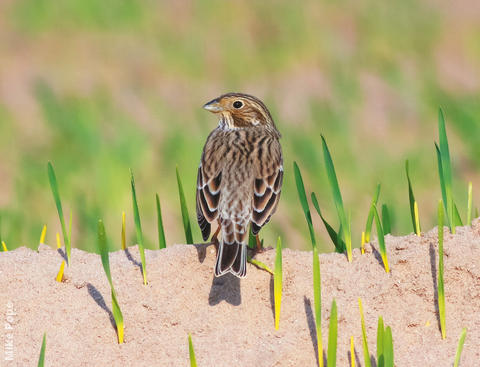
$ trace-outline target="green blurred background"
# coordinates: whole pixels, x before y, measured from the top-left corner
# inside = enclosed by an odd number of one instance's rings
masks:
[[[60,228],[47,177],[47,161],[54,163],[66,216],[73,210],[73,247],[94,250],[97,218],[104,218],[113,245],[120,247],[121,212],[127,211],[129,244],[134,243],[129,167],[134,170],[147,247],[156,248],[155,192],[160,195],[168,245],[184,242],[175,173],[177,163],[184,182],[191,218],[194,222],[196,172],[203,144],[210,130],[217,125],[216,117],[201,109],[204,102],[228,91],[248,92],[262,98],[269,107],[283,136],[286,175],[281,203],[273,220],[262,233],[269,245],[281,234],[287,247],[308,249],[308,231],[298,202],[291,163],[296,160],[302,169],[308,192],[315,190],[326,216],[336,225],[337,221],[325,173],[319,135],[324,133],[335,163],[346,206],[352,210],[354,243],[358,246],[376,182],[382,182],[381,203],[387,203],[393,215],[393,234],[411,233],[404,160],[409,158],[423,229],[431,228],[440,194],[433,141],[437,140],[437,108],[444,107],[455,173],[455,196],[462,214],[465,209],[467,182],[474,181],[474,194],[480,190],[480,22],[480,5],[474,1],[384,1],[362,0],[323,1],[313,0],[224,1],[46,0],[0,1],[0,204],[3,238],[10,249],[22,245],[36,247],[43,224],[48,224],[47,243],[55,245],[55,234]],[[314,220],[325,251],[333,250],[315,213]],[[194,239],[201,241],[195,221]]]

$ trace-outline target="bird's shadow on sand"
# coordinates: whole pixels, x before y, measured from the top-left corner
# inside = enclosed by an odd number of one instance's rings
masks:
[[[241,302],[240,278],[239,278],[232,274],[228,273],[222,276],[213,278],[208,301],[210,306],[214,306],[218,304],[222,301],[224,301],[234,306],[239,306]]]

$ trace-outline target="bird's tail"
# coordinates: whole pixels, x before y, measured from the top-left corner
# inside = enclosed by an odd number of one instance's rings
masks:
[[[219,244],[215,269],[215,276],[220,276],[229,272],[239,277],[245,277],[246,273],[247,253],[247,247],[245,242],[238,241],[234,233],[229,233],[223,229],[226,228],[222,226],[222,238]],[[242,235],[238,237],[246,237]]]

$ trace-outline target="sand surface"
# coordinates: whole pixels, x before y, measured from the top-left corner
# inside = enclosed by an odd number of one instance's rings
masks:
[[[125,344],[117,345],[115,329],[112,324],[110,291],[99,256],[74,249],[72,253],[72,267],[66,271],[67,280],[62,284],[54,281],[62,257],[55,249],[42,245],[38,252],[23,248],[0,254],[0,304],[3,322],[12,329],[0,331],[1,345],[0,366],[36,366],[43,333],[47,332],[46,366],[189,366],[187,334],[191,332],[199,366],[312,366],[316,364],[312,279],[312,253],[284,249],[284,290],[279,331],[274,330],[273,305],[273,281],[271,275],[249,264],[246,279],[240,280],[230,276],[214,279],[212,274],[215,254],[214,247],[175,245],[163,250],[146,252],[149,285],[144,286],[138,264],[139,255],[136,247],[110,254],[112,274],[125,322]],[[339,326],[337,366],[349,366],[349,337],[354,336],[357,366],[363,366],[358,296],[363,300],[371,358],[376,354],[376,330],[378,317],[383,316],[385,324],[392,327],[396,366],[452,366],[459,336],[463,327],[469,328],[460,365],[472,367],[480,364],[480,222],[476,220],[472,228],[459,228],[456,236],[446,233],[445,252],[445,274],[447,339],[442,341],[436,312],[437,233],[435,229],[421,236],[387,237],[387,248],[392,272],[387,275],[380,263],[375,240],[364,256],[355,249],[353,263],[348,263],[345,256],[340,254],[320,254],[323,306],[323,345],[327,345],[328,323],[332,298],[337,301]],[[273,267],[274,250],[259,255],[258,259]],[[13,361],[5,361],[7,340],[13,344]]]

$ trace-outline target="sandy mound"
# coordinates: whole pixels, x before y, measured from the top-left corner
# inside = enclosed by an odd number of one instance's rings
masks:
[[[0,254],[0,304],[5,315],[13,309],[15,314],[11,320],[14,361],[4,361],[6,366],[36,365],[43,332],[47,332],[47,366],[188,366],[187,333],[192,334],[199,366],[314,366],[316,362],[311,264],[312,253],[284,250],[284,294],[279,332],[275,331],[272,308],[273,281],[269,274],[249,265],[247,278],[241,281],[229,276],[213,280],[214,249],[181,245],[176,245],[161,251],[147,251],[148,286],[143,286],[138,264],[139,256],[136,248],[130,248],[128,252],[118,251],[110,255],[113,277],[125,322],[125,344],[118,345],[112,324],[110,292],[98,255],[72,250],[73,266],[67,270],[67,282],[59,284],[54,279],[62,257],[48,246],[41,246],[39,253],[25,248]],[[422,236],[386,237],[392,273],[387,275],[380,264],[375,242],[363,257],[356,249],[351,265],[341,254],[321,254],[324,342],[326,346],[328,320],[332,298],[336,299],[339,313],[338,366],[348,366],[349,339],[352,334],[355,339],[357,365],[363,365],[360,322],[357,298],[362,298],[366,315],[367,331],[371,355],[375,354],[377,317],[381,315],[393,331],[396,366],[452,366],[458,339],[463,327],[468,329],[462,360],[462,366],[476,366],[480,357],[480,222],[476,220],[473,229],[459,228],[457,236],[446,234],[445,253],[447,340],[441,340],[435,304],[437,257],[436,229]],[[274,250],[257,256],[260,260],[272,266],[274,258]]]

